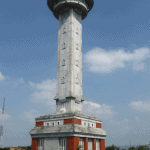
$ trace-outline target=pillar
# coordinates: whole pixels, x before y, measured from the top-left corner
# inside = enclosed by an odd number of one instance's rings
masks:
[[[64,119],[64,124],[63,122],[64,125],[69,124],[77,124],[81,125],[81,119],[77,119],[73,118],[74,119]]]
[[[38,150],[38,139],[36,138],[32,138],[31,150]]]
[[[100,150],[105,150],[105,139],[100,139]]]
[[[96,123],[96,128],[102,128],[102,124],[100,123]]]
[[[92,144],[93,150],[96,150],[96,139],[93,139],[93,143]]]
[[[67,150],[77,150],[77,145],[79,145],[79,137],[68,137],[67,140]]]
[[[84,141],[84,150],[88,150],[88,138],[85,138]]]
[[[36,127],[39,127],[44,126],[44,122],[36,122]]]

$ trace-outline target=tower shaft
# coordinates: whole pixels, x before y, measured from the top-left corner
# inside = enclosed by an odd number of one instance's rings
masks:
[[[57,90],[56,97],[54,98],[56,101],[56,113],[62,112],[63,111],[67,112],[82,111],[82,103],[84,100],[82,96],[82,16],[72,8],[71,8],[65,12],[61,13],[59,16],[59,22],[58,43],[58,50],[57,71]]]

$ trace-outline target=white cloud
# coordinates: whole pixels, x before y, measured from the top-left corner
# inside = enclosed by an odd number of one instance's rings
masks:
[[[0,81],[5,80],[5,78],[0,71]]]
[[[105,104],[103,104],[101,105],[96,103],[85,101],[83,104],[83,111],[88,114],[91,115],[96,116],[101,118],[99,119],[107,119],[111,117],[116,113],[114,111],[113,113],[112,107]]]
[[[24,114],[24,118],[27,120],[29,121],[27,122],[34,123],[35,123],[35,118],[40,116],[42,114],[38,113],[40,112],[34,109],[31,109],[30,111],[22,113]]]
[[[108,122],[112,125],[114,125],[121,126],[128,123],[129,121],[127,118],[121,121],[116,121],[112,120]]]
[[[22,78],[20,78],[19,81],[20,83],[24,83],[24,79]]]
[[[15,84],[16,85],[20,85],[24,83],[24,79],[22,78],[18,78],[20,79],[15,79],[17,80],[13,81]]]
[[[0,109],[0,120],[3,120],[1,119],[6,120],[11,118],[12,117],[8,114],[6,114],[5,111],[3,115],[2,113],[2,109]]]
[[[132,67],[132,69],[136,71],[140,71],[146,69],[146,64],[144,61],[150,58],[150,49],[146,48],[142,48],[134,50],[132,53],[124,51],[123,49],[106,51],[106,50],[99,48],[95,48],[86,53],[84,57],[84,60],[88,67],[91,72],[104,73],[109,73],[116,69],[122,69],[126,67]]]
[[[129,106],[133,108],[134,109],[145,112],[146,111],[150,111],[150,101],[134,101],[132,102],[127,106]]]
[[[89,103],[89,107],[90,106],[94,108],[94,107],[97,108],[101,108],[101,105],[96,103],[90,102],[85,101],[84,104],[88,105]]]
[[[48,79],[50,80],[46,80],[42,82],[39,84],[40,83],[36,84],[35,84],[31,82],[29,82],[29,85],[35,89],[36,90],[32,95],[32,101],[37,103],[41,103],[47,106],[49,106],[54,107],[55,103],[55,101],[53,99],[56,93],[56,80],[52,80]]]
[[[141,120],[137,117],[134,118],[138,121],[139,121]]]
[[[113,120],[109,121],[110,126],[111,125],[117,126],[120,128],[118,128],[120,131],[129,130],[130,128],[128,124],[129,124],[129,120],[127,118],[121,121],[115,121]]]

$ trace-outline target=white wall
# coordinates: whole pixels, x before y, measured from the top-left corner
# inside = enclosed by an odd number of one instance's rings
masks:
[[[86,125],[87,127],[89,122],[90,124],[90,126],[91,128],[93,123],[93,127],[97,128],[96,127],[96,123],[89,120],[81,120],[81,123],[83,126],[85,121],[86,123]]]
[[[44,150],[58,150],[59,148],[59,139],[57,138],[47,138],[45,139],[44,140]]]
[[[53,124],[54,121],[54,123],[55,126],[58,125],[58,121],[59,122],[59,125],[63,125],[63,120],[57,120],[57,121],[55,120],[53,121],[49,121],[44,122],[44,126],[47,126],[47,123],[49,123],[51,127]]]
[[[92,139],[88,139],[88,150],[92,150],[93,149],[92,146]]]

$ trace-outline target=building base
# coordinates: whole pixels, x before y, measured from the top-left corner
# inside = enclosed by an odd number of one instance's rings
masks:
[[[32,139],[32,143],[31,150],[77,150],[78,145],[80,145],[80,150],[105,150],[105,141],[104,139],[100,139],[96,140],[95,138],[91,139],[86,138],[72,137],[68,137],[66,138],[50,138],[36,139]]]
[[[40,116],[39,118],[36,118],[36,124],[35,128],[31,130],[30,135],[31,133],[32,143],[31,150],[77,150],[77,147],[80,146],[80,150],[105,150],[105,139],[107,134],[106,133],[102,128],[102,121],[98,118],[83,114],[84,113],[67,113],[63,114],[56,114],[44,116]]]

